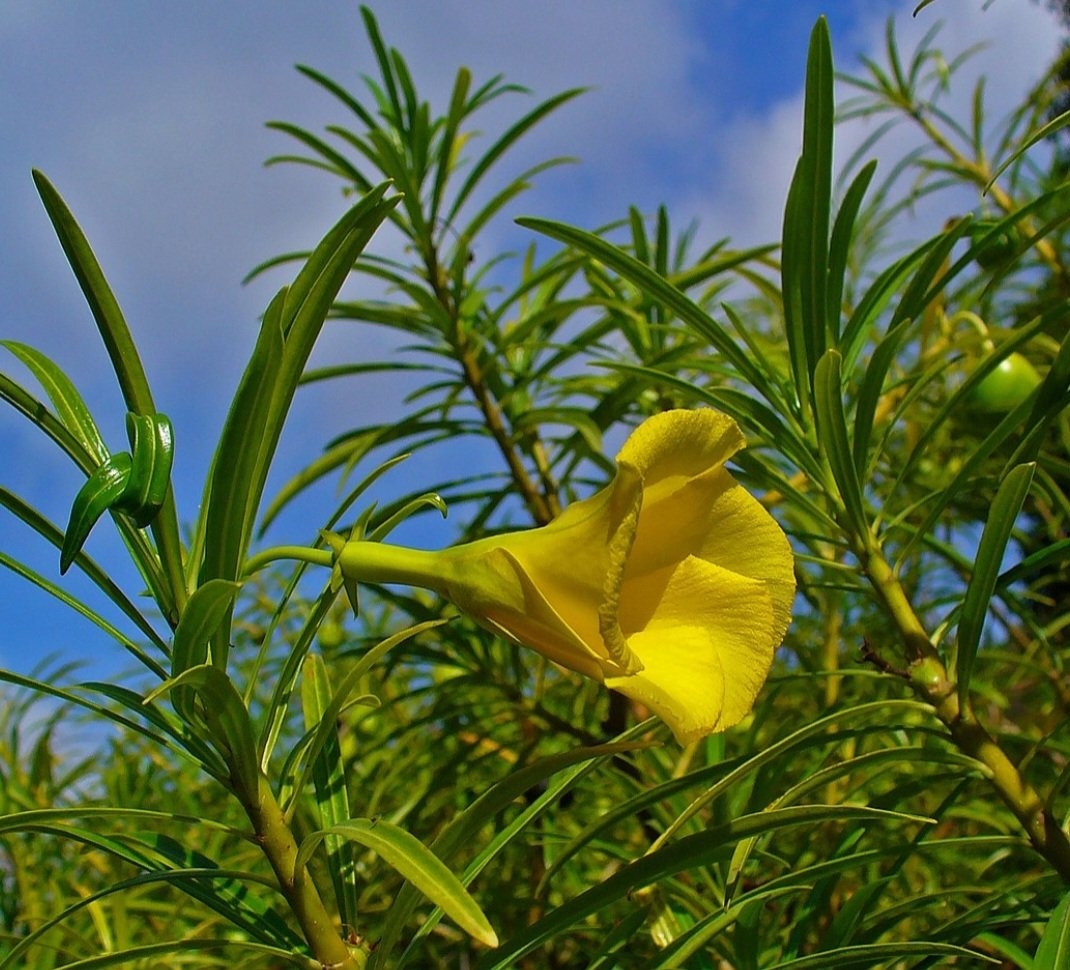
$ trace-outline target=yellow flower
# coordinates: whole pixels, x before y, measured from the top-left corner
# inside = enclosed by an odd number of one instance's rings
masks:
[[[599,493],[572,505],[546,527],[488,538],[438,552],[423,552],[369,542],[348,542],[337,557],[341,572],[348,581],[402,582],[435,590],[487,628],[513,642],[528,646],[561,665],[602,681],[661,716],[682,743],[730,727],[749,713],[789,623],[794,589],[793,559],[788,541],[772,517],[724,468],[724,463],[746,443],[733,419],[713,410],[675,410],[656,415],[637,427],[619,452],[615,479]]]

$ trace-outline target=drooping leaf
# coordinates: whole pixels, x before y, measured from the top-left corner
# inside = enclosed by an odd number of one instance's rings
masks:
[[[478,905],[454,874],[421,842],[405,830],[385,820],[355,818],[310,835],[304,840],[298,853],[297,866],[302,867],[321,840],[331,834],[360,843],[373,850],[430,900],[444,910],[449,917],[474,938],[491,947],[497,946],[498,938]]]

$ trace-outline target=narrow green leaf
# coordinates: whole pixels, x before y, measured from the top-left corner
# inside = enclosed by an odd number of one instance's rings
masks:
[[[284,122],[267,122],[266,127],[287,134],[314,151],[323,158],[322,167],[333,174],[351,183],[363,191],[371,187],[369,182],[345,155],[335,149],[321,138],[296,125]],[[275,156],[267,164],[275,163],[283,160],[296,161],[292,158],[284,158]]]
[[[807,411],[812,377],[818,361],[828,345],[830,322],[828,318],[829,229],[832,185],[832,151],[834,120],[833,75],[831,41],[826,20],[822,17],[816,23],[811,34],[806,73],[802,151],[792,181],[784,214],[781,269],[786,332],[799,402]]]
[[[168,650],[166,643],[144,615],[107,573],[83,552],[74,557],[80,569],[108,599],[116,605],[136,626],[140,631],[164,653]],[[0,505],[8,510],[58,549],[62,548],[64,535],[57,526],[14,494],[0,486]],[[120,523],[124,540],[141,537],[141,533]]]
[[[84,400],[66,374],[46,356],[30,346],[10,340],[0,340],[0,344],[9,350],[29,369],[46,393],[63,425],[79,442],[86,451],[98,464],[106,461],[110,453]]]
[[[690,961],[708,946],[709,941],[736,923],[746,907],[790,894],[804,893],[809,891],[808,887],[793,886],[776,889],[762,889],[749,893],[724,909],[715,909],[675,939],[665,949],[656,963],[651,966],[651,970],[668,970],[675,968],[699,966]]]
[[[60,557],[60,574],[66,573],[84,544],[92,528],[103,514],[116,506],[126,490],[132,465],[131,456],[126,452],[119,452],[112,455],[93,472],[75,496],[63,541]]]
[[[338,741],[337,714],[331,710],[331,686],[326,664],[317,653],[305,657],[302,674],[301,696],[304,725],[319,742],[318,750],[305,754],[311,765],[315,794],[314,810],[319,814],[314,824],[321,829],[345,822],[351,815],[343,761]],[[335,834],[324,837],[328,867],[342,925],[355,926],[358,917],[356,860],[352,843]],[[295,797],[299,797],[301,789],[295,787]]]
[[[1064,538],[1048,545],[1031,554],[1001,575],[996,587],[1001,591],[1043,570],[1050,569],[1070,560],[1070,538]]]
[[[552,804],[587,771],[602,760],[647,745],[642,742],[625,741],[587,748],[581,748],[548,757],[513,772],[487,790],[447,825],[431,846],[436,855],[447,862],[452,861],[502,811],[514,803],[523,794],[551,779],[539,801],[545,806]],[[420,898],[412,886],[406,885],[399,891],[382,924],[380,942],[369,963],[369,970],[382,970],[386,967],[404,966],[413,944],[397,961],[393,960],[392,951]],[[487,847],[464,874],[466,883],[496,854],[493,847]],[[417,933],[416,938],[434,928],[433,913]],[[499,850],[510,842],[499,829],[496,838]],[[516,828],[515,837],[526,831],[521,819]],[[530,818],[540,814],[537,806],[531,806]],[[638,734],[645,729],[641,726],[633,732]]]
[[[996,586],[1007,545],[1033,479],[1035,464],[1030,463],[1017,466],[1003,479],[993,500],[977,551],[974,569],[965,593],[959,618],[956,646],[955,674],[961,703],[965,706],[968,699],[970,681],[985,619]]]
[[[727,332],[700,307],[670,282],[620,248],[597,235],[562,223],[542,219],[522,218],[517,220],[519,224],[556,239],[592,256],[630,281],[653,301],[661,302],[707,341],[733,365],[744,380],[773,402],[778,400],[777,394],[769,388],[768,380]]]
[[[462,66],[457,72],[442,130],[439,139],[434,178],[429,205],[429,216],[433,223],[437,222],[440,215],[444,190],[447,183],[461,160],[460,154],[467,136],[458,136],[459,127],[466,113],[467,98],[471,83],[471,72]]]
[[[146,669],[162,679],[168,674],[159,663],[145,652],[142,647],[81,600],[49,580],[25,564],[0,551],[0,565],[52,596],[61,603],[90,621],[138,660]],[[151,641],[166,653],[166,645],[161,643],[158,635],[152,630]],[[142,616],[139,626],[144,633],[146,628],[151,630],[146,619]],[[125,604],[131,610],[137,609],[125,599]],[[117,604],[124,609],[124,601]]]
[[[1066,970],[1070,965],[1070,894],[1066,894],[1053,912],[1046,925],[1040,942],[1034,957],[1033,970]]]
[[[878,163],[874,160],[866,164],[850,184],[839,207],[832,229],[828,257],[828,282],[826,318],[833,346],[839,349],[840,333],[840,321],[843,311],[843,293],[853,231],[861,205]]]
[[[331,579],[310,605],[304,626],[290,645],[281,665],[274,674],[274,687],[269,703],[261,719],[262,725],[259,737],[259,746],[261,753],[261,768],[266,775],[269,771],[270,760],[288,719],[294,690],[298,680],[304,659],[313,645],[316,633],[338,597]],[[291,595],[295,591],[304,572],[305,563],[299,563],[287,585],[286,594],[281,598],[271,619],[269,629],[274,629],[280,621]],[[270,636],[265,639],[257,661],[256,669],[261,668],[270,640]],[[249,689],[250,704],[255,678],[250,678]]]
[[[445,219],[446,224],[454,224],[462,208],[488,171],[502,155],[537,123],[560,106],[584,92],[585,88],[574,88],[562,92],[544,101],[508,128],[477,161],[455,197]]]
[[[88,682],[80,685],[80,689],[101,694],[144,719],[161,731],[162,735],[153,734],[138,724],[137,729],[162,747],[171,749],[225,785],[229,774],[226,763],[205,738],[205,733],[199,727],[183,723],[172,713],[156,705],[146,705],[142,695],[120,685],[95,682]],[[100,708],[105,714],[119,720],[105,708]]]
[[[968,216],[958,220],[940,234],[919,247],[919,254],[924,254],[914,275],[900,297],[888,329],[896,327],[910,320],[919,319],[934,300],[945,291],[955,277],[973,262],[967,258],[961,258],[952,265],[948,265],[953,247],[967,233],[972,219]]]
[[[197,589],[191,596],[175,631],[172,649],[172,677],[178,677],[187,670],[206,663],[209,658],[209,642],[233,604],[241,587],[240,583],[214,578]],[[178,687],[172,690],[171,697],[175,710],[184,721],[194,725],[198,719],[195,708],[193,687]]]
[[[371,191],[344,215],[317,246],[289,288],[280,291],[266,313],[257,346],[243,377],[214,456],[211,484],[206,496],[208,508],[203,517],[204,545],[203,579],[238,579],[247,551],[266,479],[299,379],[332,304],[354,263],[376,230],[400,199],[383,199],[389,186],[384,184]],[[225,666],[228,637],[221,633],[213,642],[213,661]]]
[[[85,236],[65,202],[51,183],[41,172],[34,170],[33,179],[61,244],[95,319],[123,394],[128,410],[143,414],[150,414],[156,411],[146,375],[134,342],[117,301]]]
[[[343,87],[322,73],[306,65],[296,65],[296,70],[325,89],[337,98],[368,127],[373,127],[375,123],[374,117]]]
[[[874,349],[861,380],[855,407],[853,446],[853,459],[857,474],[861,480],[866,480],[870,461],[873,425],[877,408],[884,390],[885,381],[892,364],[896,361],[902,341],[914,330],[909,326],[901,326],[894,329],[883,338]]]
[[[52,440],[87,476],[100,464],[97,459],[84,445],[48,408],[45,404],[4,374],[0,373],[0,398],[12,406]]]
[[[651,884],[679,872],[710,865],[728,858],[735,843],[741,839],[797,825],[824,822],[871,819],[929,821],[922,818],[857,806],[808,805],[746,815],[698,834],[685,837],[626,865],[604,881],[558,907],[531,926],[519,932],[479,963],[480,970],[507,970],[516,966],[518,960],[577,923],[625,897],[634,889]]]
[[[168,747],[167,738],[149,730],[142,724],[74,692],[34,678],[20,675],[8,670],[0,669],[0,681],[33,691],[44,696],[53,697],[65,703],[88,711],[94,715],[110,721],[136,734],[140,734],[164,748]],[[101,686],[92,683],[81,685],[82,689],[91,690]],[[137,711],[137,706],[126,703],[127,710]],[[141,698],[137,697],[136,700],[139,705]]]
[[[303,842],[298,853],[296,866],[301,870],[320,841],[328,835],[334,834],[359,843],[373,850],[442,910],[466,932],[484,944],[493,947],[498,945],[497,936],[478,905],[458,879],[427,847],[407,831],[387,821],[356,818],[309,835]]]
[[[193,592],[174,635],[172,654],[172,676],[177,677],[188,669],[206,663],[208,659],[208,639],[217,628],[221,618],[233,604],[242,583],[213,578]]]
[[[336,737],[337,721],[350,695],[360,682],[369,672],[389,651],[403,642],[446,623],[448,619],[434,619],[413,625],[386,638],[363,654],[358,662],[352,666],[324,708],[323,712],[316,722],[317,730],[310,744],[303,754],[304,765],[294,785],[295,794],[302,792],[307,780],[307,775],[330,739]],[[348,804],[344,817],[349,818]]]
[[[110,819],[130,821],[135,820],[159,823],[178,823],[187,828],[200,825],[216,831],[227,832],[232,831],[228,825],[213,820],[183,814],[125,807],[79,805],[72,807],[38,809],[6,815],[0,815],[0,832],[42,830],[48,826],[55,826],[66,820],[79,819],[90,822],[99,827],[98,823]]]
[[[828,307],[829,231],[832,185],[832,162],[835,109],[833,89],[834,75],[830,32],[826,18],[820,17],[811,32],[807,62],[803,130],[803,154],[807,160],[807,183],[805,187],[809,213],[809,239],[804,255],[809,272],[803,279],[804,308],[809,316],[806,326],[809,333],[809,360],[812,371],[825,347],[829,322],[826,315]]]
[[[362,5],[360,11],[365,27],[365,31],[372,46],[389,99],[386,103],[380,105],[384,108],[389,108],[390,121],[399,129],[404,130],[404,118],[403,107],[398,92],[391,60],[388,50],[383,40],[374,14],[369,7]]]
[[[848,373],[852,371],[864,348],[871,333],[878,323],[892,298],[900,294],[904,281],[935,243],[930,240],[883,270],[858,299],[855,308],[842,331],[839,348],[844,358],[844,368]]]
[[[240,940],[223,938],[219,939],[195,939],[171,941],[126,948],[110,953],[59,965],[55,970],[105,970],[112,967],[128,967],[153,958],[169,956],[179,958],[184,955],[208,951],[224,951],[229,949],[261,955],[304,970],[318,970],[322,965],[306,956],[277,948]]]
[[[125,319],[88,242],[64,201],[44,175],[35,170],[33,177],[47,212],[94,317],[114,370],[128,410],[140,415],[153,415],[157,413],[144,369]],[[138,568],[149,581],[150,590],[164,616],[172,626],[176,623],[185,599],[181,545],[173,496],[168,492],[157,519],[152,522],[152,531],[158,549],[144,559],[131,549]],[[152,581],[153,572],[158,573],[159,581]]]
[[[265,314],[254,350],[230,407],[213,461],[208,488],[202,502],[201,521],[198,532],[204,547],[201,575],[205,580],[218,579],[237,580],[243,551],[248,541],[246,535],[255,512],[255,497],[247,491],[254,472],[260,444],[259,431],[267,420],[273,384],[277,380],[281,364],[283,341],[281,316],[284,295],[281,291],[270,304]]]
[[[203,717],[212,741],[227,758],[228,765],[236,783],[248,794],[257,792],[259,775],[259,760],[249,712],[236,688],[221,669],[208,663],[188,669],[153,690],[142,702],[147,705],[164,693],[187,686],[195,689],[203,702]]]
[[[828,462],[849,522],[856,535],[861,537],[868,534],[869,526],[866,515],[861,483],[849,441],[843,405],[843,389],[840,370],[842,357],[836,350],[829,350],[821,357],[814,374],[814,396],[817,425],[818,446]]]
[[[807,205],[804,197],[806,177],[805,159],[800,157],[789,187],[782,226],[781,285],[785,323],[785,335],[796,405],[807,424],[812,408],[812,379],[808,347],[813,329],[809,324],[803,280],[808,270],[805,249],[808,234],[805,222]]]
[[[699,794],[665,829],[658,839],[655,848],[667,843],[690,819],[732,787],[741,785],[756,772],[770,765],[778,758],[796,749],[807,750],[815,743],[814,739],[828,733],[830,725],[837,723],[853,725],[857,722],[863,722],[876,714],[885,724],[894,711],[920,713],[931,713],[931,708],[919,702],[910,700],[884,700],[862,704],[826,715],[800,728],[789,735],[757,752],[710,787]]]
[[[277,891],[277,885],[269,876],[245,872],[227,873],[220,869],[216,861],[180,839],[164,833],[145,833],[133,844],[157,867],[172,872],[198,868],[209,873],[208,880],[196,880],[183,876],[173,880],[182,890],[205,904],[228,920],[251,934],[259,943],[299,948],[303,941],[288,925],[282,913],[265,902],[265,898],[250,890],[250,885],[258,888],[262,886]],[[266,899],[277,898],[272,892]]]
[[[785,961],[777,964],[778,970],[825,970],[825,968],[856,967],[868,970],[878,965],[889,966],[894,961],[912,958],[939,957],[959,958],[998,965],[1000,961],[984,953],[955,945],[936,942],[914,942],[896,943],[892,942],[843,947],[824,951],[807,956]]]
[[[1064,111],[1054,118],[1031,133],[1007,158],[1003,160],[993,173],[983,190],[983,195],[987,193],[1003,173],[1033,146],[1047,139],[1056,132],[1070,125],[1070,111]],[[926,0],[929,4],[934,0]]]

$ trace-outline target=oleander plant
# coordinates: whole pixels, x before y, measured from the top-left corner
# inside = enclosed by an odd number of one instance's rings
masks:
[[[0,669],[0,968],[550,968],[554,970],[997,967],[1046,970],[1070,966],[1070,672],[1070,269],[1070,160],[1059,145],[1058,64],[1009,118],[990,124],[980,84],[968,119],[944,110],[962,58],[942,55],[935,30],[906,54],[889,26],[885,55],[836,83],[828,25],[819,20],[809,40],[802,142],[778,241],[742,250],[725,241],[700,250],[663,207],[598,229],[524,217],[530,248],[488,257],[485,230],[554,158],[508,179],[502,162],[523,136],[583,92],[568,90],[531,105],[512,84],[459,69],[444,112],[432,108],[365,8],[374,69],[356,90],[307,66],[299,70],[337,104],[342,120],[320,134],[288,121],[271,124],[296,150],[272,159],[339,180],[340,218],[311,252],[284,254],[252,270],[290,275],[266,309],[195,508],[177,508],[171,481],[175,446],[198,432],[158,411],[132,328],[71,208],[43,173],[34,182],[107,350],[126,412],[93,415],[73,382],[42,350],[6,340],[0,396],[85,473],[63,524],[0,484],[0,505],[56,551],[54,575],[0,553],[0,563],[100,628],[137,669],[119,682],[81,682],[75,667],[46,665],[33,676]],[[353,425],[267,489],[287,417],[303,387],[333,381],[358,401],[370,373],[415,382],[404,409],[385,423]],[[966,188],[975,203],[933,237],[903,245],[901,217],[919,200]],[[922,147],[885,174],[867,155],[892,124],[915,126]],[[878,119],[862,151],[833,169],[837,118]],[[91,557],[93,530],[116,529],[135,571],[132,582]],[[454,542],[421,549],[391,536],[448,509]],[[352,336],[352,355],[309,365],[325,322]],[[437,449],[473,446],[494,459],[489,472],[430,460]],[[480,112],[493,102],[522,105],[500,135],[479,140]],[[119,613],[114,622],[69,589],[78,573]],[[92,751],[64,747],[64,727],[91,724]],[[369,327],[395,335],[389,356],[367,357]],[[104,431],[126,424],[122,449],[110,449]],[[382,255],[380,229],[405,242]]]

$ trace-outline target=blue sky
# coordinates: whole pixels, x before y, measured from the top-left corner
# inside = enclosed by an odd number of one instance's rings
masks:
[[[341,118],[334,102],[292,69],[305,62],[356,90],[360,71],[375,71],[355,3],[348,0],[191,2],[175,6],[115,0],[105,4],[12,0],[0,10],[0,335],[34,344],[67,370],[90,402],[112,447],[125,448],[122,405],[92,322],[35,193],[29,171],[38,166],[55,183],[88,233],[138,340],[160,405],[177,424],[179,513],[192,519],[213,445],[255,334],[258,316],[285,273],[240,286],[244,273],[268,256],[313,245],[345,208],[337,183],[299,167],[262,167],[265,158],[293,147],[263,123],[280,118],[316,130]],[[885,19],[894,14],[905,47],[938,19],[948,23],[941,37],[949,52],[989,39],[975,69],[988,72],[996,110],[1009,108],[1053,56],[1059,35],[1042,5],[1022,0],[939,0],[912,20],[913,0],[676,0],[540,0],[381,0],[371,3],[387,41],[404,53],[420,90],[441,104],[461,63],[480,80],[500,72],[543,97],[577,84],[594,90],[561,110],[522,144],[513,171],[551,154],[576,154],[582,164],[549,172],[509,213],[551,216],[591,227],[620,217],[633,204],[647,211],[664,202],[679,227],[698,217],[708,237],[751,243],[774,240],[799,137],[807,34],[819,13],[829,16],[838,68],[854,69],[859,51],[879,58]],[[97,658],[106,670],[122,666],[117,652],[89,627],[0,570],[0,665],[26,671],[44,654]],[[43,438],[13,412],[0,410],[0,481],[62,523],[81,480]],[[283,477],[314,457],[323,441],[361,418],[389,415],[399,404],[378,384],[372,394],[350,387],[303,399],[292,418],[280,461]],[[57,555],[0,512],[0,547],[55,579]],[[120,551],[105,523],[89,539],[89,553],[110,564]],[[516,97],[484,121],[502,124],[534,102]],[[358,356],[354,331],[331,335],[330,349]],[[840,158],[865,135],[858,125],[839,132]],[[518,239],[507,220],[492,228],[488,244]],[[301,533],[277,538],[298,542],[315,533],[316,521]],[[936,210],[922,214],[935,226],[952,213]],[[967,104],[970,90],[963,84],[950,104]],[[15,363],[0,358],[0,370],[22,377]],[[383,337],[368,332],[361,337],[380,349]],[[902,151],[909,143],[893,137],[888,151]]]

